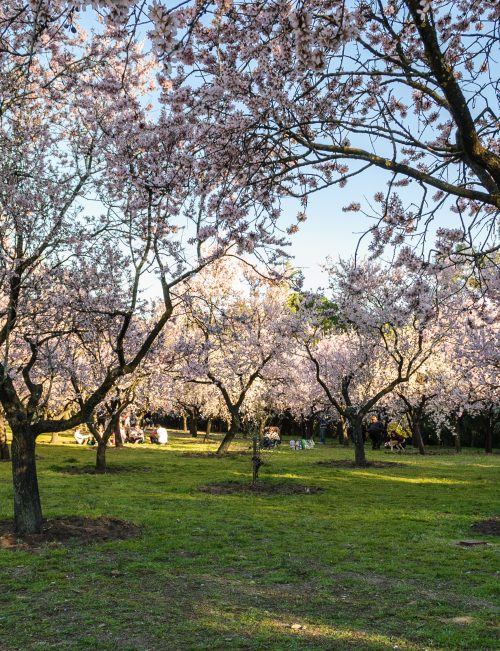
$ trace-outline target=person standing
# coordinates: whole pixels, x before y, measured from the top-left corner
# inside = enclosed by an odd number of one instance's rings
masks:
[[[384,436],[385,429],[383,423],[379,421],[377,416],[373,415],[370,419],[370,424],[368,425],[367,432],[370,439],[372,443],[372,449],[376,450],[380,449]]]
[[[327,421],[323,418],[321,418],[319,426],[320,443],[325,445],[326,441],[326,437],[328,429],[328,425]]]

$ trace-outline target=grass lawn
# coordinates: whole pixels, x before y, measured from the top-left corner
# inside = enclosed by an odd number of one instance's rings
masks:
[[[44,516],[114,516],[142,526],[140,537],[117,542],[49,544],[34,551],[0,550],[0,651],[63,650],[115,651],[368,649],[453,650],[481,651],[498,649],[499,538],[470,532],[471,523],[497,515],[500,456],[468,452],[421,457],[368,451],[369,460],[401,462],[400,466],[360,469],[319,465],[318,461],[353,458],[353,451],[329,445],[305,451],[278,450],[266,453],[260,477],[267,482],[295,482],[325,489],[320,493],[280,495],[208,494],[197,490],[201,484],[250,478],[250,457],[188,457],[184,453],[216,449],[216,441],[206,444],[175,432],[168,447],[140,446],[108,451],[109,465],[131,466],[129,471],[101,476],[62,473],[63,467],[93,464],[95,450],[71,444],[69,437],[59,446],[39,442],[39,476]],[[10,464],[0,464],[0,517],[12,517]],[[485,539],[489,545],[466,548],[457,545],[459,539]],[[234,448],[249,447],[241,441]]]

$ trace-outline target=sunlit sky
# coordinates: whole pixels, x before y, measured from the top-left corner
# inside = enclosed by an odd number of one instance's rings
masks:
[[[386,191],[390,176],[381,170],[373,168],[350,180],[345,188],[334,187],[323,190],[309,197],[306,222],[299,225],[300,229],[298,233],[290,237],[289,253],[294,256],[292,264],[303,272],[305,287],[311,289],[328,286],[328,278],[322,268],[328,256],[335,262],[340,258],[345,259],[354,256],[360,237],[374,225],[373,221],[361,213],[345,212],[341,209],[352,202],[357,202],[366,208],[370,202],[373,207],[373,196],[378,191]],[[451,213],[448,208],[443,208],[432,224],[428,226],[428,243],[433,243],[436,227],[457,227],[456,216]],[[361,256],[366,255],[370,237],[369,233],[363,239],[358,251]],[[291,222],[299,209],[287,206],[285,218]],[[412,182],[404,193],[405,204],[413,199]],[[387,260],[392,254],[392,250],[387,250]]]
[[[346,192],[335,189],[326,190],[310,198],[307,213],[308,219],[299,225],[299,232],[290,237],[291,245],[288,252],[294,256],[292,264],[303,272],[306,287],[310,289],[324,287],[328,284],[327,277],[321,268],[328,256],[334,260],[351,257],[354,253],[361,234],[369,228],[370,222],[363,215],[350,212],[344,213],[342,209],[354,196],[358,197],[358,192],[354,187],[349,189],[350,200]],[[291,219],[297,211],[288,210]],[[367,249],[363,245],[362,250]]]

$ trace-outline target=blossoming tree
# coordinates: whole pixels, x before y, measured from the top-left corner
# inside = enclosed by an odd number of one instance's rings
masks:
[[[497,47],[499,4],[490,0],[391,0],[369,1],[319,0],[283,2],[279,0],[227,3],[227,10],[208,27],[200,25],[194,40],[199,67],[218,81],[219,96],[227,98],[227,114],[239,116],[232,124],[241,149],[241,167],[250,161],[255,167],[255,182],[274,185],[281,192],[306,199],[308,194],[332,186],[343,186],[355,177],[374,180],[380,188],[363,205],[357,197],[345,209],[363,211],[374,218],[372,251],[379,254],[386,243],[398,244],[407,237],[425,248],[423,234],[429,221],[447,209],[456,214],[455,228],[440,228],[436,246],[443,255],[492,256],[498,247],[493,236],[500,203],[500,149],[498,137],[497,62],[493,53]],[[459,249],[453,248],[456,240],[463,243]],[[298,222],[306,217],[300,211]]]
[[[136,371],[172,314],[172,288],[230,250],[273,248],[272,204],[260,202],[250,184],[230,174],[230,153],[220,148],[214,137],[220,130],[217,115],[207,120],[208,103],[199,113],[189,111],[177,96],[173,104],[163,96],[161,112],[147,103],[151,92],[157,92],[155,63],[126,32],[116,29],[114,23],[88,38],[78,28],[73,34],[65,4],[40,2],[13,11],[14,4],[2,7],[2,96],[0,164],[1,172],[0,199],[0,400],[13,434],[12,455],[15,524],[19,532],[40,531],[42,519],[35,460],[35,444],[38,434],[62,431],[88,421],[95,409],[122,378]],[[84,394],[88,367],[72,363],[77,346],[98,357],[100,339],[107,341],[107,356],[97,368],[102,371]],[[50,377],[84,397],[70,415],[51,408],[50,402],[55,393]]]
[[[187,294],[185,301],[186,317],[184,334],[178,345],[186,351],[186,362],[179,373],[194,384],[211,384],[220,391],[230,416],[230,428],[218,450],[219,455],[225,453],[241,426],[242,411],[252,412],[248,405],[253,399],[260,404],[266,381],[271,381],[274,377],[273,369],[288,349],[295,324],[295,319],[287,303],[290,291],[287,282],[269,282],[244,262],[233,260],[219,262],[217,267],[212,266],[208,273],[199,276],[186,284]]]
[[[349,422],[351,438],[355,446],[355,464],[361,466],[366,465],[362,427],[363,420],[377,404],[416,374],[431,356],[450,328],[450,322],[441,310],[440,286],[434,277],[410,273],[401,269],[386,269],[372,264],[358,265],[343,263],[330,269],[336,303],[344,320],[343,328],[335,328],[322,332],[321,319],[312,318],[310,329],[304,340],[304,346],[311,363],[311,369],[329,401],[341,416]]]

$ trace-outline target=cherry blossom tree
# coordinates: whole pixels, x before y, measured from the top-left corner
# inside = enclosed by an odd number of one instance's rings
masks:
[[[483,272],[484,285],[478,286],[474,283],[468,283],[464,285],[459,297],[461,310],[457,315],[451,337],[445,353],[447,364],[437,397],[431,406],[431,416],[438,426],[449,425],[454,432],[456,447],[460,452],[462,429],[466,414],[477,415],[489,412],[489,426],[486,431],[485,442],[485,452],[492,452],[492,430],[491,417],[498,401],[500,358],[499,295],[497,291],[498,279],[498,268],[491,263]]]
[[[218,450],[219,455],[225,453],[237,433],[241,430],[243,413],[253,411],[247,406],[253,399],[260,403],[266,379],[271,371],[272,362],[280,359],[288,347],[295,322],[287,301],[290,292],[287,282],[269,282],[245,263],[234,260],[220,262],[216,267],[212,266],[207,274],[201,275],[187,283],[186,310],[186,323],[183,339],[178,343],[189,355],[187,362],[180,371],[181,375],[194,384],[211,384],[220,391],[230,416],[230,427]]]
[[[343,186],[355,177],[376,179],[380,187],[371,199],[355,198],[345,210],[360,210],[374,218],[372,252],[378,255],[388,243],[397,245],[409,237],[425,251],[428,221],[449,209],[456,215],[455,228],[440,228],[435,248],[445,256],[492,257],[498,249],[494,230],[500,204],[500,149],[498,137],[497,63],[499,8],[493,0],[359,0],[348,3],[343,0],[282,1],[276,0],[227,3],[227,11],[208,26],[199,25],[193,38],[196,64],[206,77],[217,79],[222,109],[233,117],[234,139],[240,141],[240,166],[254,165],[254,182],[273,185],[277,192],[302,198],[305,205],[309,194],[327,187]],[[296,229],[305,218],[305,211],[299,212]]]
[[[20,533],[40,531],[42,519],[35,460],[35,444],[38,434],[62,431],[89,421],[95,409],[123,378],[136,372],[172,314],[172,288],[229,251],[271,249],[280,242],[271,233],[275,216],[270,203],[260,199],[242,177],[234,178],[230,171],[230,156],[213,141],[221,125],[206,119],[207,103],[197,115],[184,108],[177,96],[173,105],[164,97],[160,113],[146,100],[157,90],[155,63],[128,34],[110,27],[88,39],[78,32],[74,42],[68,43],[64,11],[55,19],[25,13],[33,10],[31,5],[5,25],[3,59],[0,165],[1,169],[0,196],[0,400],[13,433],[12,452],[15,524]],[[68,414],[52,403],[70,389],[80,401],[78,409]],[[102,356],[100,341],[106,341],[105,355],[95,367],[98,377],[89,378],[89,363],[80,364],[79,350],[87,358]],[[39,9],[61,7],[66,5],[40,2]],[[30,34],[37,47],[28,49]]]
[[[424,419],[436,410],[441,403],[440,399],[442,395],[448,395],[453,389],[453,380],[449,365],[449,360],[443,354],[441,346],[441,350],[437,348],[432,355],[416,374],[411,377],[408,382],[400,386],[392,397],[394,399],[389,404],[390,411],[405,417],[412,435],[413,443],[418,449],[420,454],[425,454],[425,448],[422,433]]]
[[[388,242],[397,245],[408,236],[424,250],[426,225],[446,207],[457,215],[455,228],[439,228],[435,248],[445,256],[491,257],[498,248],[493,231],[499,207],[500,160],[498,143],[495,60],[499,14],[497,4],[491,0],[403,0],[376,0],[366,1],[320,0],[283,2],[279,0],[155,2],[149,7],[131,0],[105,0],[71,3],[43,0],[25,6],[9,3],[0,16],[7,52],[13,53],[16,66],[25,65],[39,44],[54,46],[53,37],[65,29],[69,37],[79,30],[79,8],[92,7],[111,27],[133,36],[139,25],[146,25],[147,42],[163,69],[164,94],[184,103],[187,93],[192,112],[205,111],[207,103],[225,117],[217,142],[233,150],[232,173],[246,176],[263,191],[300,197],[306,204],[308,194],[333,185],[343,186],[353,177],[370,174],[381,182],[371,201],[353,200],[346,210],[361,210],[374,218],[372,250],[377,255]],[[7,35],[17,26],[15,48]],[[190,76],[196,80],[188,91],[184,83]],[[168,79],[173,64],[175,73],[172,83]],[[302,209],[297,222],[306,218]]]
[[[366,465],[362,427],[363,420],[379,402],[410,380],[430,358],[450,327],[450,322],[442,312],[439,292],[441,287],[432,276],[425,277],[421,274],[403,273],[402,269],[387,269],[373,264],[355,265],[351,263],[344,263],[330,269],[333,283],[334,299],[344,320],[343,327],[321,331],[322,316],[319,320],[312,320],[312,327],[304,341],[304,346],[316,379],[331,404],[349,424],[351,438],[355,446],[355,464],[361,466]]]
[[[170,394],[170,406],[175,412],[186,415],[188,428],[190,435],[195,439],[198,435],[198,423],[201,418],[210,421],[215,418],[219,418],[229,421],[229,416],[222,399],[219,393],[213,385],[194,385],[190,380],[186,379],[176,373],[172,380],[172,386]],[[208,431],[207,436],[211,433]]]

